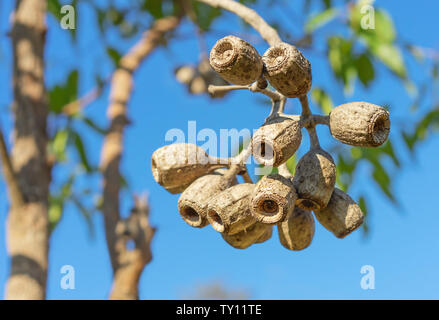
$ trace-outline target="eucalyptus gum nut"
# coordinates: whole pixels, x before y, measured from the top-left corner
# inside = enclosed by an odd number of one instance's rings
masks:
[[[267,227],[265,231],[258,239],[255,243],[262,243],[268,241],[272,236],[273,231],[273,227],[270,225],[265,224]]]
[[[341,190],[336,188],[326,208],[314,212],[316,217],[320,224],[339,238],[343,238],[359,228],[363,222],[364,216],[359,206],[354,202],[350,196]]]
[[[151,161],[151,166],[154,179],[169,192],[174,194],[183,192],[190,184],[198,178],[220,168],[228,167],[228,164],[223,164],[219,163],[219,159],[211,157],[200,147],[193,144],[171,144],[158,149],[153,153]]]
[[[252,244],[265,242],[271,237],[272,233],[272,227],[261,223],[254,223],[254,224],[242,231],[238,233],[230,235],[231,234],[222,234],[223,239],[230,245],[235,248],[240,249],[245,249],[252,245]]]
[[[265,66],[264,73],[265,77],[275,89],[285,96],[293,98],[304,95],[310,90],[312,83],[312,79],[311,66],[309,62],[296,47],[290,44],[282,42],[268,49],[262,57]]]
[[[390,130],[390,124],[389,113],[383,108],[379,106],[365,102],[351,102],[339,106],[333,109],[329,116],[330,131],[333,137],[342,142],[349,145],[365,147],[376,147],[381,145],[387,140]]]
[[[308,247],[312,242],[315,230],[315,222],[312,213],[308,211],[296,207],[293,212],[286,221],[278,224],[278,232],[280,243],[287,249],[297,251],[302,250]]]
[[[186,65],[184,65],[179,67],[174,71],[177,81],[184,84],[189,84],[196,75],[196,70],[194,67]]]
[[[263,67],[262,59],[259,54],[253,46],[247,42],[237,37],[229,35],[217,41],[210,53],[210,64],[215,71],[225,80],[234,84],[241,85],[248,85],[256,81],[261,76]]]
[[[245,183],[233,186],[221,192],[210,199],[208,206],[208,213],[207,217],[209,222],[216,231],[223,233],[232,235],[240,232],[257,222],[255,218],[251,215],[250,206],[251,196],[255,186],[254,184]]]
[[[312,148],[298,162],[293,180],[293,184],[296,190],[298,197],[295,205],[305,210],[319,210],[327,205],[334,190],[336,179],[336,166],[332,157],[330,154],[319,148]]]
[[[284,163],[292,156],[293,156],[301,144],[302,136],[300,124],[298,120],[291,119],[283,117],[276,117],[263,124],[255,133],[252,139],[252,153],[256,161],[266,166],[272,166],[277,167]]]
[[[260,179],[256,185],[252,198],[251,207],[253,216],[260,222],[268,224],[276,224],[285,220],[294,209],[297,196],[295,189],[291,180],[284,177],[278,174],[271,174]]]
[[[217,169],[211,174],[206,175],[199,178],[194,181],[181,195],[178,202],[178,209],[180,214],[185,221],[185,222],[194,227],[202,228],[208,224],[207,215],[207,206],[211,197],[226,189],[232,185],[237,184],[237,182],[235,178],[226,177],[223,175],[226,170],[222,169]]]

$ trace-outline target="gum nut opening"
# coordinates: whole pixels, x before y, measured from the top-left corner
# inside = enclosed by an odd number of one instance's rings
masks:
[[[372,129],[371,131],[373,140],[375,144],[380,145],[384,143],[387,139],[390,131],[390,121],[388,112],[385,111],[377,113],[372,121]]]
[[[264,61],[268,70],[277,69],[282,65],[287,58],[286,51],[285,53],[285,48],[277,46],[278,47],[273,47],[267,50],[267,51],[264,56]]]
[[[270,199],[264,198],[266,199],[260,199],[257,204],[258,212],[260,214],[273,217],[274,216],[276,216],[279,212],[279,206],[275,200]]]
[[[316,202],[310,199],[298,199],[296,203],[297,206],[305,210],[312,211],[319,211],[320,209],[320,205]]]
[[[221,218],[218,213],[214,210],[213,211],[212,209],[208,211],[208,215],[210,219],[209,219],[212,226],[216,231],[221,232],[221,233],[225,231],[225,227],[223,222]]]
[[[214,66],[221,67],[225,67],[233,64],[237,56],[235,51],[233,42],[229,39],[222,39],[216,44],[212,50],[212,57],[211,62],[212,62]]]
[[[181,210],[182,217],[190,224],[193,225],[200,225],[202,222],[202,218],[194,208],[190,206],[186,205]]]

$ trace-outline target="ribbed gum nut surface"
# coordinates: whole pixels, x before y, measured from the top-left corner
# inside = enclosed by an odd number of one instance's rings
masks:
[[[327,205],[333,192],[336,180],[336,167],[332,157],[330,154],[319,148],[313,148],[300,159],[296,167],[295,175],[293,180],[293,184],[296,190],[298,197],[295,205],[305,210],[319,210]]]
[[[300,125],[298,120],[281,117],[277,117],[269,121],[260,127],[255,133],[252,140],[252,150],[253,156],[257,162],[267,166],[272,166],[277,167],[287,161],[292,156],[293,156],[299,147],[301,142],[302,136]]]
[[[254,184],[245,183],[233,186],[212,197],[208,205],[208,221],[216,231],[227,234],[235,234],[247,228],[256,222],[256,219],[251,215],[250,206],[251,196],[255,186]]]
[[[280,243],[287,249],[297,251],[302,250],[308,247],[312,242],[315,230],[315,224],[313,216],[310,211],[306,211],[296,207],[293,212],[287,220],[279,224],[278,225],[278,231]]]
[[[185,222],[194,227],[202,228],[208,224],[207,215],[207,206],[210,198],[231,186],[231,185],[236,184],[236,179],[229,179],[224,177],[223,174],[226,171],[223,169],[218,169],[211,174],[206,175],[199,178],[194,181],[181,195],[178,202],[178,209],[181,216]]]
[[[376,147],[381,145],[387,140],[390,130],[390,124],[389,113],[382,107],[366,102],[351,102],[339,106],[333,109],[330,114],[330,130],[333,137],[342,142],[349,145],[365,147]]]
[[[320,224],[339,238],[343,238],[350,234],[361,226],[363,222],[364,216],[359,206],[354,202],[350,196],[341,190],[336,188],[326,208],[319,211],[315,211],[315,215]]]
[[[271,238],[272,232],[272,226],[260,223],[255,223],[243,231],[232,235],[228,234],[222,234],[223,239],[230,245],[235,248],[240,249],[245,249],[256,243],[261,243],[266,241]]]
[[[293,98],[301,96],[305,94],[310,90],[312,83],[312,79],[311,66],[309,62],[296,47],[287,43],[279,43],[278,45],[269,48],[262,57],[265,67],[264,75],[273,87],[285,96]]]
[[[198,178],[221,167],[226,167],[228,164],[218,164],[217,159],[210,158],[202,148],[192,144],[171,144],[158,149],[153,153],[151,161],[151,166],[154,179],[171,193],[179,193],[183,191],[194,181]]]
[[[227,36],[217,41],[210,53],[210,63],[213,69],[225,80],[238,85],[248,85],[256,81],[262,73],[263,66],[262,59],[259,54],[253,46],[247,42],[235,36]]]
[[[291,180],[284,177],[278,174],[271,174],[260,179],[256,185],[252,198],[251,207],[253,216],[260,222],[268,224],[276,224],[285,220],[293,210],[297,199],[297,195]]]

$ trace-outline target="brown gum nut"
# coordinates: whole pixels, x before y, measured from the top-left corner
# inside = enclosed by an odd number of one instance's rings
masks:
[[[359,206],[354,202],[350,196],[341,190],[336,188],[326,208],[319,211],[315,211],[315,215],[320,224],[339,238],[343,238],[351,233],[361,226],[363,222],[364,216]]]
[[[226,167],[229,165],[219,163],[218,159],[209,157],[203,149],[193,144],[171,144],[158,149],[153,153],[151,161],[151,166],[154,179],[168,191],[173,194],[183,192],[194,180],[219,168]]]
[[[286,221],[278,224],[278,229],[279,239],[282,245],[287,249],[297,251],[302,250],[308,247],[312,242],[315,230],[315,224],[313,216],[311,212],[296,207],[293,212]]]
[[[285,220],[289,214],[291,214],[295,206],[295,203],[297,199],[297,195],[291,180],[284,177],[278,174],[270,174],[272,175],[265,176],[257,182],[252,198],[251,207],[253,216],[260,222],[268,224],[276,224]]]
[[[225,241],[233,247],[239,249],[245,249],[252,245],[252,244],[264,242],[271,238],[272,232],[272,226],[260,223],[255,223],[243,231],[232,235],[223,233],[222,236]]]
[[[268,49],[263,56],[262,59],[265,65],[265,70],[264,74],[266,78],[275,89],[285,96],[292,98],[304,95],[310,90],[312,83],[312,79],[311,66],[309,62],[296,47],[287,43],[280,43],[275,46]]]
[[[339,106],[333,109],[330,114],[330,131],[333,137],[342,142],[349,145],[365,147],[376,147],[381,145],[387,140],[390,130],[390,124],[389,113],[383,108],[379,106],[365,102],[351,102]]]
[[[237,37],[230,35],[217,41],[210,53],[210,63],[213,69],[225,80],[234,84],[241,85],[248,85],[256,81],[261,76],[263,67],[262,59],[254,47],[247,42]]]
[[[178,202],[178,209],[180,214],[185,221],[185,222],[194,227],[202,228],[208,224],[207,215],[207,206],[210,199],[213,196],[233,185],[237,183],[236,179],[222,176],[226,170],[222,169],[217,169],[211,174],[206,175],[199,178],[192,183],[181,195]]]
[[[256,222],[256,219],[251,215],[250,208],[250,204],[251,196],[255,186],[254,184],[243,183],[233,186],[223,191],[215,196],[209,201],[208,208],[208,221],[216,231],[227,234],[235,234],[244,230]]]
[[[313,148],[300,159],[297,165],[293,182],[295,188],[299,199],[296,201],[296,205],[305,210],[319,210],[325,207],[329,201],[334,190],[336,179],[336,166],[331,155],[320,148]]]
[[[287,161],[290,157],[294,155],[300,145],[302,137],[301,128],[298,120],[281,117],[277,117],[269,121],[260,127],[255,133],[252,139],[252,153],[256,161],[266,166],[272,166],[277,167]]]

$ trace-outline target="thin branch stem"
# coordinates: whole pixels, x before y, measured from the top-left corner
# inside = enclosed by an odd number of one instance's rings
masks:
[[[304,95],[300,97],[299,98],[302,108],[302,117],[305,122],[306,122],[308,118],[312,119],[312,115],[313,116],[309,107],[309,104],[308,99],[306,95]],[[315,127],[311,120],[311,122],[310,126],[304,128],[308,129],[307,130],[310,137],[310,140],[311,148],[320,148],[320,145],[317,133]]]
[[[287,166],[286,162],[284,163],[278,167],[278,170],[279,174],[286,178],[291,179],[293,176],[289,170]]]
[[[273,46],[282,41],[279,35],[276,30],[269,25],[266,21],[253,10],[238,2],[231,0],[198,0],[196,1],[201,2],[217,8],[221,8],[231,12],[235,14],[241,18],[253,27],[269,45]]]
[[[274,91],[267,89],[260,89],[256,87],[258,86],[252,85],[227,85],[223,86],[209,85],[208,90],[208,91],[212,96],[221,95],[225,93],[230,91],[241,90],[248,90],[252,92],[258,92],[263,94],[270,98],[271,100],[278,101],[285,99],[282,95],[275,91]]]

